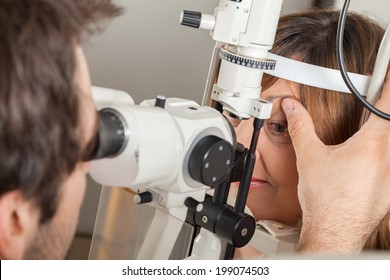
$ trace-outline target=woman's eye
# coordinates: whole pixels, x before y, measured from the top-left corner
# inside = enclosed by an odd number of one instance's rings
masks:
[[[266,120],[264,128],[267,136],[270,141],[277,145],[291,144],[291,139],[288,130],[287,121],[271,120]]]
[[[286,122],[270,121],[268,125],[270,129],[271,133],[272,133],[279,136],[286,136],[288,135],[287,124]]]

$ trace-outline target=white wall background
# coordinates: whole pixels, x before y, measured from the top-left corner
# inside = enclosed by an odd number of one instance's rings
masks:
[[[170,96],[178,96],[201,102],[212,50],[214,43],[207,31],[188,28],[179,25],[179,15],[183,9],[200,11],[206,13],[212,14],[214,9],[218,4],[219,0],[168,0],[164,1],[148,0],[137,1],[133,0],[115,0],[118,4],[126,8],[126,13],[110,24],[104,33],[85,44],[85,48],[93,82],[96,85],[121,89],[131,94],[137,103],[145,99],[152,98],[159,94]],[[285,0],[284,7],[285,12],[307,7],[311,0]]]
[[[111,23],[104,33],[87,42],[84,47],[90,68],[92,81],[94,85],[124,90],[132,95],[136,103],[152,98],[160,94],[170,97],[180,97],[193,100],[199,103],[201,102],[214,42],[207,31],[188,28],[179,25],[179,16],[182,9],[193,10],[211,14],[220,0],[137,0],[114,0],[120,5],[126,8],[126,13]],[[88,186],[85,201],[81,213],[78,231],[82,233],[92,233],[96,212],[100,189],[97,185],[90,180]],[[289,12],[309,7],[312,0],[284,0],[283,14]]]
[[[349,9],[361,12],[369,16],[380,23],[385,27],[390,23],[390,0],[352,0],[349,5]],[[345,0],[335,0],[335,7],[339,8],[341,9],[344,4]]]

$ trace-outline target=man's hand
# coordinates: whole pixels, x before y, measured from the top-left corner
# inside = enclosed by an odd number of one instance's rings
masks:
[[[383,120],[372,114],[364,126],[352,137],[342,144],[335,146],[327,146],[322,143],[315,133],[312,120],[308,113],[298,101],[291,99],[284,99],[282,105],[287,117],[289,131],[297,157],[297,166],[299,175],[298,194],[303,213],[303,222],[299,250],[308,252],[339,253],[350,253],[360,251],[369,235],[390,209],[390,121]],[[381,98],[375,106],[384,112],[390,112],[390,82],[384,86]],[[388,81],[390,76],[388,72]]]

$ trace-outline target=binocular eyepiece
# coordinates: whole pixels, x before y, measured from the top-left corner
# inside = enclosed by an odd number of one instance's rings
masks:
[[[129,140],[129,130],[125,121],[118,111],[110,108],[104,108],[98,112],[99,122],[99,126],[98,130],[95,135],[93,146],[90,153],[84,159],[89,161],[98,159],[114,157],[120,154],[125,148]]]

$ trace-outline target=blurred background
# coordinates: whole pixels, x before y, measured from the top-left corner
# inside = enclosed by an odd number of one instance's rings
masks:
[[[192,100],[201,103],[209,65],[214,42],[207,31],[192,29],[180,26],[179,21],[180,12],[184,9],[199,11],[205,13],[212,14],[214,9],[218,4],[220,0],[169,0],[165,1],[147,0],[138,1],[134,0],[113,0],[119,5],[125,8],[125,13],[108,25],[104,33],[89,40],[83,46],[85,50],[90,69],[93,85],[123,90],[130,94],[137,104],[146,99],[151,99],[160,94],[169,97],[179,97]],[[101,187],[88,178],[88,185],[75,238],[66,259],[88,259],[89,251],[100,197]],[[350,10],[360,11],[376,20],[386,27],[390,21],[390,2],[386,0],[353,0],[350,5]],[[341,8],[345,0],[284,0],[283,14],[314,7],[333,8]]]

